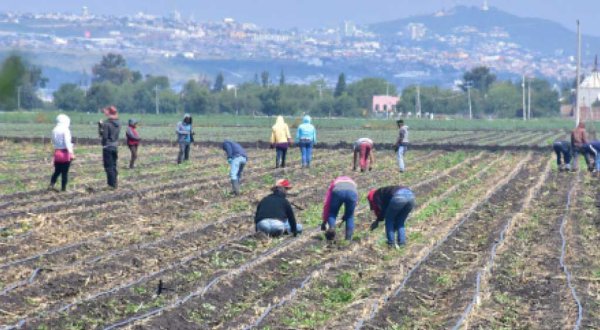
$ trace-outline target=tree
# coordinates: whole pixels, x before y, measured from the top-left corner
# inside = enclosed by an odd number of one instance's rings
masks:
[[[256,85],[260,85],[259,77],[258,73],[255,73],[253,83]]]
[[[41,68],[28,64],[20,55],[11,55],[4,60],[0,69],[0,107],[7,109],[13,109],[17,108],[19,98],[21,107],[27,109],[37,108],[43,106],[43,102],[37,97],[37,91],[41,88],[45,87],[48,79],[44,77]]]
[[[217,92],[216,93],[223,91],[225,89],[224,82],[224,77],[222,73],[220,71],[216,77],[215,82],[213,88],[213,92]]]
[[[344,116],[348,117],[353,116],[360,116],[361,110],[357,105],[357,101],[353,98],[347,95],[343,95],[337,98],[336,97],[333,107],[335,116]]]
[[[268,71],[264,71],[261,73],[261,77],[262,87],[267,88],[269,85],[269,73]]]
[[[522,108],[521,92],[516,86],[509,82],[495,83],[489,89],[485,106],[485,114],[492,115],[498,117],[503,117],[507,118],[514,117],[517,110]]]
[[[285,75],[283,69],[282,69],[280,73],[279,84],[279,86],[284,86],[285,84]]]
[[[184,86],[182,93],[182,98],[183,108],[185,112],[190,113],[195,113],[202,114],[214,112],[215,108],[213,99],[207,88],[202,85],[198,82],[194,80],[189,80]]]
[[[345,93],[346,89],[346,78],[344,73],[341,73],[338,78],[338,80],[335,88],[334,97],[339,97]]]
[[[468,71],[463,74],[463,81],[461,85],[462,90],[467,92],[467,87],[470,83],[473,88],[478,90],[484,94],[488,91],[489,87],[496,81],[496,75],[490,72],[489,68],[485,66],[478,66]]]
[[[279,102],[280,104],[281,94],[280,89],[270,88],[260,93],[259,98],[262,104],[262,109],[261,109],[263,113],[269,116],[274,115],[280,113]]]
[[[93,84],[88,91],[86,98],[86,110],[90,112],[95,112],[99,111],[109,105],[113,104],[115,98],[116,90],[111,83],[106,82],[104,83]]]
[[[123,56],[119,54],[110,53],[103,56],[101,62],[93,66],[92,70],[93,76],[93,82],[103,82],[107,81],[117,85],[120,85],[126,82],[133,82],[141,80],[141,75],[139,72],[135,73],[128,69],[126,61]]]
[[[68,83],[60,86],[58,90],[53,93],[54,101],[54,105],[59,109],[70,111],[82,111],[85,107],[85,92],[75,84]]]

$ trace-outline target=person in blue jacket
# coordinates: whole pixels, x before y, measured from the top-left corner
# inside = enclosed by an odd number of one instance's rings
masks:
[[[296,137],[296,141],[300,148],[302,157],[302,168],[309,168],[312,160],[312,151],[313,147],[316,142],[316,131],[315,127],[311,123],[311,118],[308,114],[303,117],[303,123],[298,127]]]
[[[594,163],[590,165],[590,168],[594,176],[597,176],[600,171],[600,141],[596,140],[584,145],[584,149],[586,153],[590,156],[593,162]]]
[[[569,141],[560,140],[556,140],[553,144],[553,148],[557,158],[557,164],[559,171],[570,171],[571,167],[570,168],[572,150],[571,149],[571,145]]]
[[[247,162],[247,156],[246,152],[241,145],[236,142],[226,139],[223,143],[222,147],[226,154],[229,164],[231,165],[230,170],[230,177],[234,195],[239,195],[243,170]]]

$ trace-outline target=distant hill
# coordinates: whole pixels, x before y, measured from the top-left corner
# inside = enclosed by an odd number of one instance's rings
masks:
[[[460,27],[468,26],[473,27],[482,32],[492,32],[496,27],[500,27],[510,35],[509,40],[523,47],[545,55],[553,55],[559,53],[574,55],[576,51],[576,33],[558,23],[545,19],[521,17],[508,13],[493,7],[486,11],[476,7],[460,6],[446,12],[429,15],[415,16],[371,25],[370,29],[384,38],[391,39],[399,39],[398,32],[405,31],[407,26],[412,23],[425,24],[428,35],[448,35]],[[582,38],[583,42],[584,56],[592,56],[600,51],[600,37],[588,36],[584,35]]]

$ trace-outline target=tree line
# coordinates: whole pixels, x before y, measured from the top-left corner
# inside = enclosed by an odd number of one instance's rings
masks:
[[[205,79],[188,80],[178,92],[174,90],[167,76],[144,75],[128,67],[125,58],[118,54],[106,54],[92,69],[93,76],[91,86],[85,90],[76,84],[63,84],[54,94],[53,104],[44,104],[36,95],[37,90],[44,87],[47,82],[40,68],[29,64],[17,55],[8,56],[0,69],[0,109],[11,110],[17,108],[15,95],[18,87],[21,97],[21,109],[31,109],[47,107],[70,111],[96,112],[107,105],[115,105],[121,112],[136,113],[154,113],[157,102],[161,113],[180,113],[185,112],[199,114],[225,113],[247,115],[257,114],[270,115],[280,114],[289,115],[308,113],[317,116],[331,116],[358,117],[371,115],[372,95],[397,95],[394,85],[382,78],[365,78],[347,84],[344,73],[340,74],[334,88],[328,87],[322,79],[306,85],[288,84],[283,69],[273,84],[268,71],[256,73],[253,81],[234,86],[228,86],[223,74],[219,73],[212,82]],[[522,110],[521,81],[501,81],[486,67],[476,67],[464,73],[461,84],[453,89],[425,86],[408,86],[401,93],[397,111],[404,113],[415,112],[418,88],[422,112],[451,115],[468,115],[468,94],[470,94],[474,117],[519,117]],[[531,104],[533,117],[559,115],[559,91],[554,90],[548,81],[534,78],[531,82],[532,97]]]

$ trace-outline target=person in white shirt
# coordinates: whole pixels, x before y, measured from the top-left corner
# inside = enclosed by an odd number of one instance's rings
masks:
[[[61,114],[56,117],[56,125],[52,132],[52,140],[54,148],[54,165],[55,169],[53,175],[52,175],[49,189],[52,190],[57,191],[54,187],[59,176],[61,176],[61,191],[66,191],[66,187],[68,182],[68,173],[71,162],[75,157],[70,129],[70,119],[67,115]]]

